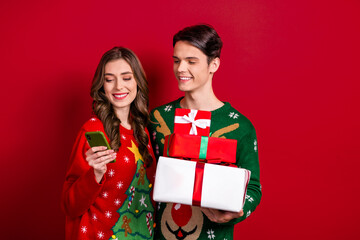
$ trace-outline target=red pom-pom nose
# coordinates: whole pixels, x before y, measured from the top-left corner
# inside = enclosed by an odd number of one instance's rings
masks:
[[[179,204],[173,204],[173,206],[171,212],[172,217],[175,223],[180,227],[182,227],[186,225],[189,221],[192,215],[192,211],[191,206],[187,205]]]

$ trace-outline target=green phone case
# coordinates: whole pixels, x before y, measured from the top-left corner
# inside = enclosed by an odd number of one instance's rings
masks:
[[[87,132],[86,131],[85,136],[91,148],[92,147],[101,146],[105,146],[108,148],[106,149],[111,149],[111,148],[107,140],[106,139],[105,135],[100,131],[97,131],[93,132]],[[116,159],[113,159],[115,160],[110,163],[112,163],[116,161]]]

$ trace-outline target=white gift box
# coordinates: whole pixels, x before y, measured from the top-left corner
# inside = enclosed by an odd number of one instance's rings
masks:
[[[200,206],[203,207],[235,212],[239,212],[242,208],[244,203],[247,186],[250,178],[250,171],[245,169],[219,165],[205,163],[204,167],[202,183],[201,200]],[[165,157],[160,157],[157,164],[156,177],[155,177],[153,197],[154,201],[179,203],[189,205],[193,205],[193,196],[195,176],[195,171],[197,162]]]

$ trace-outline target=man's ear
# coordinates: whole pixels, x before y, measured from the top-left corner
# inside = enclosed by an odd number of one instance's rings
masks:
[[[210,73],[212,73],[212,74],[216,72],[218,69],[220,65],[220,59],[217,57],[215,58],[210,62],[209,67]]]

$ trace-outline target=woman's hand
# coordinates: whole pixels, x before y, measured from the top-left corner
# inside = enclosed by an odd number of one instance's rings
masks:
[[[235,212],[223,211],[214,209],[206,208],[201,208],[201,211],[207,216],[210,221],[218,223],[225,223],[235,218],[238,218],[244,215],[243,210],[242,210],[239,212]]]
[[[89,166],[93,167],[96,180],[99,184],[102,179],[107,169],[107,164],[116,158],[116,153],[112,150],[105,150],[108,148],[103,146],[97,146],[99,147],[94,147],[89,149],[86,153],[86,161],[88,162]]]

